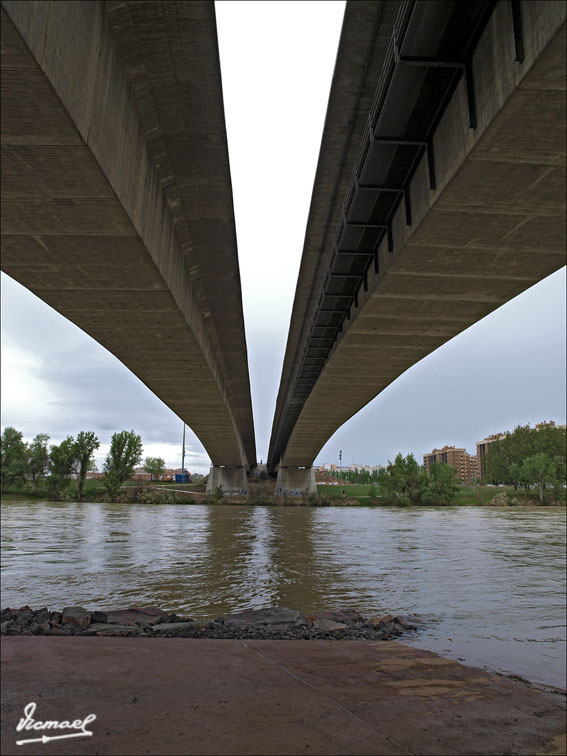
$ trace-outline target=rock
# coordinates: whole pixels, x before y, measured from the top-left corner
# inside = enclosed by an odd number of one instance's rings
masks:
[[[390,613],[386,615],[381,617],[376,616],[368,619],[365,623],[368,626],[378,626],[381,624],[387,626],[391,626],[394,621],[394,617]]]
[[[182,618],[178,615],[174,613],[169,614],[165,614],[158,619],[158,624],[165,623],[172,623],[181,622]]]
[[[140,634],[140,630],[138,627],[130,625],[123,625],[111,623],[92,623],[88,628],[88,634],[107,636],[134,636]]]
[[[163,634],[180,632],[187,629],[196,629],[200,627],[199,623],[195,621],[189,621],[187,622],[182,622],[164,623],[154,624],[151,629],[153,633]]]
[[[49,621],[50,617],[50,611],[45,607],[41,609],[34,612],[33,617],[33,621],[39,624]]]
[[[86,610],[83,607],[74,606],[70,607],[64,607],[62,615],[62,625],[70,625],[78,628],[79,629],[86,629],[89,625],[91,621],[91,613]]]
[[[13,620],[6,620],[1,622],[0,627],[0,634],[3,635],[9,634],[9,630],[13,627],[15,627],[15,624],[11,621]]]
[[[60,627],[51,627],[46,630],[45,630],[44,634],[49,635],[65,635],[65,631]]]
[[[240,627],[249,626],[278,626],[285,627],[306,625],[306,617],[298,611],[283,607],[277,607],[257,610],[247,610],[242,612],[230,614],[225,617],[225,623],[229,623]]]
[[[317,619],[313,621],[313,627],[316,631],[323,632],[334,632],[340,630],[348,630],[348,625],[344,623],[335,621],[330,619]]]
[[[404,629],[411,630],[417,630],[416,626],[410,623],[402,617],[394,617],[394,624],[399,626]]]
[[[34,612],[33,611],[28,605],[24,605],[26,606],[20,607],[17,611],[18,617],[21,618],[26,619],[28,620],[32,618]]]
[[[50,615],[50,621],[52,625],[57,624],[57,625],[61,624],[62,618],[62,613],[60,612],[51,612]]]
[[[350,625],[356,623],[360,623],[364,621],[364,617],[360,613],[355,610],[351,609],[343,609],[341,610],[337,610],[335,620],[339,622],[343,622]]]
[[[117,624],[134,626],[138,622],[142,622],[148,624],[156,624],[166,613],[154,607],[132,607],[125,610],[114,610],[106,612],[106,622],[110,624]]]
[[[104,612],[96,610],[92,613],[92,622],[95,623],[107,623],[108,621],[108,614]]]
[[[324,620],[326,619],[331,620],[349,625],[353,624],[357,622],[361,623],[364,619],[359,613],[354,610],[348,609],[336,609],[334,610],[328,610],[315,612],[306,618],[311,622],[318,620]]]

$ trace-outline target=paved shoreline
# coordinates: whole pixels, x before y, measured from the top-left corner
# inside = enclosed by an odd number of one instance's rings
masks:
[[[114,638],[12,636],[2,638],[2,754],[22,754],[304,754],[454,755],[461,754],[565,754],[565,695],[460,664],[398,642],[342,641],[219,640],[175,638]],[[97,714],[90,726],[94,736],[16,746],[16,739],[37,737],[37,731],[17,733],[15,728],[29,702],[37,702],[35,720],[71,720]]]

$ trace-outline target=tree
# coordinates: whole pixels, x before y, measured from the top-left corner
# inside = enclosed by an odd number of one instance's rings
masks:
[[[424,503],[449,504],[453,502],[456,496],[458,490],[459,480],[458,474],[454,468],[447,464],[433,461],[430,467],[429,475],[426,474],[421,477],[420,484],[421,499]]]
[[[510,482],[514,485],[514,489],[517,490],[522,481],[522,466],[514,461],[509,467],[508,477]]]
[[[517,486],[513,476],[519,471],[513,465],[521,467],[525,459],[540,453],[545,453],[548,457],[565,459],[565,454],[567,435],[567,430],[548,426],[538,430],[527,425],[516,427],[513,432],[506,433],[505,437],[490,444],[488,448],[486,460],[487,474],[487,480],[494,484],[505,483],[512,483]]]
[[[378,480],[385,494],[394,501],[400,504],[419,503],[420,499],[420,468],[412,453],[408,455],[404,458],[400,452],[396,457],[394,463],[389,461],[387,467],[379,472]]]
[[[109,493],[113,498],[117,496],[121,485],[132,475],[135,465],[141,462],[143,449],[141,437],[132,430],[130,431],[124,430],[118,433],[113,434],[109,453],[106,458],[103,467],[103,471],[105,475],[105,485]]]
[[[0,441],[0,458],[1,462],[0,471],[0,488],[2,492],[7,491],[10,486],[17,482],[23,482],[25,474],[28,468],[27,451],[27,446],[23,440],[23,433],[8,425],[2,434]]]
[[[50,475],[48,479],[48,485],[50,490],[53,495],[60,496],[64,490],[68,487],[69,477],[75,470],[76,458],[75,441],[72,436],[68,436],[58,445],[51,445],[49,455],[49,465]]]
[[[93,431],[81,431],[78,435],[75,444],[75,458],[78,469],[77,501],[81,500],[87,473],[92,466],[94,461],[93,455],[100,445],[99,440]]]
[[[560,456],[556,456],[553,461],[554,461],[555,473],[555,477],[553,483],[556,493],[563,489],[567,483],[567,466],[565,458]]]
[[[48,442],[50,438],[48,434],[41,433],[37,434],[27,449],[28,471],[32,479],[32,487],[35,491],[36,478],[41,477],[47,472],[49,464],[49,455]]]
[[[557,476],[557,468],[554,460],[550,458],[547,454],[541,452],[525,459],[521,469],[521,473],[524,480],[529,484],[537,484],[539,491],[539,499],[541,505],[543,502],[543,491],[546,484],[554,484]]]
[[[163,473],[165,468],[165,462],[163,458],[157,457],[146,457],[144,464],[144,469],[152,476],[152,480],[158,481],[160,477]]]

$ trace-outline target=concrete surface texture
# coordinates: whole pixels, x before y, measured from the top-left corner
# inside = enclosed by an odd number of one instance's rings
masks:
[[[10,2],[2,3],[2,269],[109,349],[197,433],[215,464],[256,465],[256,458],[234,218],[213,2]]]
[[[466,78],[461,77],[431,138],[437,186],[432,189],[426,151],[422,155],[410,182],[411,224],[402,201],[391,219],[392,251],[385,237],[378,250],[378,274],[372,265],[367,273],[367,292],[360,286],[357,300],[308,396],[293,388],[318,305],[318,292],[327,273],[344,193],[339,202],[314,204],[326,185],[324,177],[341,145],[346,152],[335,185],[342,188],[353,172],[354,156],[349,148],[351,135],[337,119],[327,118],[289,336],[270,447],[269,466],[309,466],[334,431],[412,365],[481,318],[565,264],[565,3],[521,1],[524,59],[516,60],[512,4],[497,3],[470,60],[478,121],[471,129]],[[330,114],[340,98],[340,85],[353,32],[361,29],[361,21],[347,13],[329,105]],[[345,106],[354,120],[368,114],[368,103],[353,97]],[[358,89],[364,89],[367,71],[358,69]],[[302,407],[295,422],[286,421],[296,407]]]
[[[278,468],[275,493],[284,495],[286,494],[294,496],[306,494],[313,494],[317,492],[315,474],[312,467],[303,468],[293,467],[285,467],[281,466]]]
[[[2,754],[19,754],[341,754],[421,755],[564,754],[564,695],[542,690],[393,642],[279,641],[229,641],[170,639],[58,638],[15,637],[2,639],[3,676],[2,697]],[[88,728],[93,736],[16,746],[16,740],[37,737],[37,731],[15,731],[28,703],[36,702],[35,721],[84,719],[89,713],[97,716]]]
[[[206,494],[214,494],[220,485],[225,493],[230,495],[234,494],[243,495],[247,495],[248,486],[246,468],[242,466],[226,467],[213,466],[210,470],[207,481]]]

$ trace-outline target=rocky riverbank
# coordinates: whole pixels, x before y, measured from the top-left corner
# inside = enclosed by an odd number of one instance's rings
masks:
[[[91,611],[79,606],[66,607],[61,611],[50,611],[46,608],[35,610],[25,606],[18,609],[5,608],[1,613],[0,635],[15,635],[155,637],[167,638],[176,637],[222,639],[260,639],[281,640],[290,639],[313,640],[319,639],[354,640],[391,640],[416,627],[403,618],[391,615],[366,617],[355,611],[348,609],[319,612],[308,615],[283,607],[243,611],[212,620],[200,620],[167,612],[154,607],[133,607],[123,610]]]

